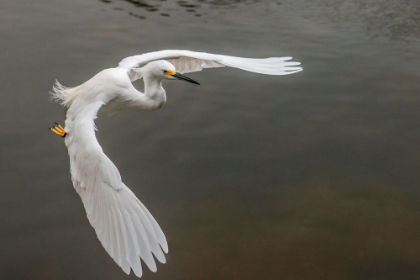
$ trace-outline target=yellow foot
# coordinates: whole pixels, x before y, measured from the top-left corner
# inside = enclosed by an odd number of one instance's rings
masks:
[[[51,127],[49,128],[51,132],[52,131],[55,134],[63,138],[67,135],[67,134],[62,126],[56,123],[55,124],[51,129]]]

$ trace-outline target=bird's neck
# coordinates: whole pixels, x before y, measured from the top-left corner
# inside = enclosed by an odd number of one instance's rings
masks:
[[[145,96],[148,98],[148,102],[152,108],[150,109],[157,109],[163,106],[166,102],[166,93],[162,86],[162,81],[161,79],[157,79],[154,77],[148,76],[144,76],[144,83],[145,87],[144,92]]]

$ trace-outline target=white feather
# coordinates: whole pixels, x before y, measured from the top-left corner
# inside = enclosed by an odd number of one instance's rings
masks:
[[[68,149],[72,182],[84,205],[89,221],[106,251],[127,275],[132,269],[136,276],[141,277],[143,272],[140,260],[141,258],[151,271],[156,271],[155,258],[162,263],[167,262],[164,253],[168,253],[168,246],[165,236],[155,219],[129,188],[122,181],[118,169],[104,153],[96,138],[94,121],[100,108],[104,105],[111,103],[113,108],[132,107],[144,110],[154,110],[160,108],[166,101],[166,94],[161,83],[163,79],[173,80],[175,77],[193,81],[179,75],[169,76],[164,73],[175,73],[174,69],[182,73],[199,71],[205,68],[214,68],[228,66],[254,72],[272,75],[283,75],[295,73],[302,70],[298,62],[290,62],[291,57],[279,57],[263,59],[254,59],[187,51],[173,51],[169,50],[149,53],[125,58],[120,62],[119,67],[103,70],[82,85],[72,88],[67,88],[56,82],[52,92],[52,99],[68,107],[65,129],[66,133],[65,142]],[[131,81],[144,78],[145,90],[144,94],[135,89]]]
[[[162,51],[158,51],[132,56],[125,58],[120,62],[118,67],[126,69],[132,81],[141,78],[141,75],[134,73],[133,69],[142,67],[151,61],[162,60],[166,60],[174,65],[178,72],[184,73],[200,71],[205,68],[214,68],[227,66],[241,69],[247,71],[270,75],[283,75],[292,74],[301,71],[300,63],[289,61],[293,57],[274,57],[261,59],[257,58],[245,58],[232,56],[204,53],[206,52],[197,52],[182,50],[164,50]]]
[[[116,69],[99,74],[84,84],[82,88],[92,89],[88,91],[80,91],[72,97],[71,105],[67,113],[66,125],[65,129],[67,133],[65,142],[69,152],[72,180],[77,193],[81,196],[89,220],[104,248],[127,275],[131,268],[136,275],[141,278],[142,272],[140,257],[152,271],[156,271],[156,264],[152,254],[159,256],[158,261],[165,262],[162,251],[167,252],[167,244],[165,236],[155,220],[143,205],[121,180],[119,171],[109,158],[105,155],[96,138],[94,120],[100,107],[114,97],[116,93],[125,89],[124,82],[129,82],[127,74],[123,73],[121,80],[121,70]],[[110,87],[109,80],[115,85]],[[101,87],[93,86],[101,83]],[[62,88],[70,92],[71,89]]]

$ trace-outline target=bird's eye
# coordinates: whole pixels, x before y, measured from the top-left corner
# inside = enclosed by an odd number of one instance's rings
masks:
[[[162,70],[162,71],[165,75],[168,71],[166,70]]]

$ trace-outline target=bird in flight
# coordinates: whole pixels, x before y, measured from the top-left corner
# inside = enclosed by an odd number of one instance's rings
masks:
[[[168,245],[164,234],[155,219],[130,189],[123,183],[118,169],[104,153],[96,138],[94,121],[100,108],[105,105],[115,110],[128,107],[144,110],[157,110],[166,103],[166,94],[162,84],[162,80],[180,80],[199,85],[199,83],[181,74],[199,71],[205,68],[232,67],[252,72],[270,75],[286,75],[301,71],[300,63],[290,61],[292,57],[272,57],[263,59],[245,58],[182,50],[162,50],[124,58],[116,68],[105,69],[81,85],[71,88],[67,88],[56,82],[52,92],[52,99],[68,107],[64,128],[57,123],[49,129],[55,134],[64,138],[70,159],[71,178],[75,189],[82,199],[88,219],[104,248],[125,273],[129,274],[131,269],[137,277],[142,277],[141,258],[151,271],[156,272],[155,258],[162,263],[166,262],[164,253],[168,253]],[[144,82],[144,93],[137,90],[131,82],[142,78]]]

